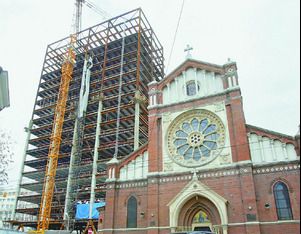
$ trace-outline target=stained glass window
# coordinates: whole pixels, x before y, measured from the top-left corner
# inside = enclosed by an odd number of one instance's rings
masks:
[[[176,136],[174,141],[174,145],[177,149],[178,154],[182,155],[186,161],[192,159],[196,161],[200,160],[203,157],[209,157],[211,151],[217,149],[217,141],[220,135],[216,133],[217,127],[215,124],[209,124],[209,119],[204,119],[200,120],[195,118],[190,121],[182,122],[181,129],[176,132]]]
[[[210,219],[209,221],[208,216],[205,212],[201,211],[199,212],[194,216],[193,223],[206,223],[210,222]]]
[[[200,86],[196,85],[195,81],[191,81],[187,83],[186,87],[186,91],[188,96],[192,96],[196,95],[199,89],[199,87]]]
[[[198,167],[206,164],[217,158],[223,149],[225,142],[225,128],[220,118],[212,112],[205,110],[191,110],[193,111],[186,112],[178,116],[171,124],[168,131],[168,149],[170,158],[179,165],[186,167]]]
[[[278,220],[291,220],[292,218],[292,213],[289,195],[288,189],[286,185],[282,182],[277,182],[274,187],[274,195],[276,206],[278,218]]]

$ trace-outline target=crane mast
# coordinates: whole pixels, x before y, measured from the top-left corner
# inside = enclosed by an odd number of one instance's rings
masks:
[[[71,46],[68,48],[67,57],[62,66],[62,74],[57,103],[54,115],[54,120],[52,134],[50,140],[48,159],[45,174],[44,184],[43,189],[42,196],[39,213],[37,231],[40,233],[44,233],[44,231],[48,229],[50,220],[51,209],[51,205],[54,191],[55,179],[60,148],[61,142],[62,131],[67,100],[70,82],[72,78],[73,69],[76,55],[72,46],[74,40],[71,36]]]
[[[75,46],[77,42],[78,33],[80,32],[82,24],[81,20],[83,3],[84,3],[99,14],[104,18],[108,17],[108,14],[102,10],[98,8],[88,0],[75,0],[76,9],[73,20],[73,31],[70,37],[70,42],[66,52],[66,56],[63,62],[61,70],[62,75],[58,94],[58,98],[54,114],[54,118],[52,132],[50,139],[49,150],[46,168],[39,212],[37,226],[37,231],[33,232],[43,234],[49,227],[51,219],[51,210],[54,191],[56,174],[58,162],[60,147],[62,139],[62,135],[65,111],[66,111],[66,106],[70,82],[72,78],[74,66],[76,62],[76,53]],[[83,129],[83,122],[77,124],[79,129]],[[79,151],[80,147],[76,150]],[[80,133],[79,136],[83,133]]]
[[[82,4],[85,0],[76,0],[76,14],[75,18],[74,31],[70,38],[70,43],[67,50],[66,57],[62,65],[61,69],[62,73],[58,95],[58,98],[54,114],[54,119],[51,137],[50,140],[49,150],[46,169],[45,174],[41,201],[38,218],[37,227],[37,231],[34,233],[39,233],[44,234],[49,227],[51,216],[51,208],[54,191],[56,173],[61,142],[62,133],[65,113],[70,81],[71,81],[76,57],[75,45],[77,41],[77,35],[80,30],[81,26],[81,22]]]

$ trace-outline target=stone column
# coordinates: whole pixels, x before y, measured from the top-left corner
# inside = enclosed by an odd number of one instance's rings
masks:
[[[197,79],[197,68],[192,69],[194,70],[195,77],[194,78],[196,90],[196,95],[200,94],[199,93],[199,91]]]
[[[286,143],[282,143],[282,148],[285,160],[286,159],[288,159],[287,148],[286,147]]]
[[[272,139],[270,139],[270,143],[271,147],[272,155],[274,161],[277,161],[277,156],[275,151],[274,140]]]
[[[202,70],[202,74],[203,78],[201,79],[203,79],[202,83],[205,84],[202,86],[205,86],[203,90],[204,90],[204,94],[205,96],[208,95],[209,91],[209,82],[207,78],[206,77],[206,70]]]
[[[167,86],[167,91],[168,92],[167,96],[168,98],[168,102],[164,103],[167,104],[171,103],[171,94],[170,87],[170,83],[169,83],[165,85]]]
[[[232,86],[232,81],[230,76],[227,77],[228,88],[231,88]]]
[[[157,94],[156,94],[154,95],[153,96],[153,105],[157,105]]]
[[[259,145],[260,149],[261,159],[263,163],[265,160],[265,158],[263,146],[263,142],[261,141],[263,141],[262,136],[258,136]]]
[[[134,100],[135,106],[135,118],[134,135],[134,150],[138,149],[139,147],[139,140],[140,122],[140,104],[144,102],[145,100],[145,98],[139,93],[141,92],[137,90],[135,94]]]
[[[178,86],[178,81],[179,83],[178,78],[175,78],[176,94],[177,93],[179,93]],[[180,96],[181,95],[176,95],[175,99],[177,100],[175,101],[178,101]]]
[[[184,89],[185,97],[187,97],[187,91],[186,84],[187,86],[186,81],[186,73],[184,70],[182,73],[184,80]]]
[[[223,230],[223,234],[228,234],[228,227],[227,226],[223,226],[222,228]]]
[[[214,77],[215,79],[215,73],[213,72],[208,73],[210,74],[210,79],[208,80],[209,82],[209,95],[213,93],[214,93],[216,84]]]

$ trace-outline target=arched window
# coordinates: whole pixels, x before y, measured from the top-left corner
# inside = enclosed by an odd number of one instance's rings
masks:
[[[290,220],[294,217],[292,217],[292,213],[289,195],[288,189],[286,185],[282,182],[277,182],[274,186],[274,195],[276,206],[278,218],[278,220]]]
[[[199,86],[197,83],[197,86],[195,81],[189,81],[188,83],[187,81],[186,88],[186,92],[188,96],[192,96],[196,95],[199,90]]]
[[[131,196],[128,201],[127,206],[127,228],[137,228],[137,199],[133,196]]]

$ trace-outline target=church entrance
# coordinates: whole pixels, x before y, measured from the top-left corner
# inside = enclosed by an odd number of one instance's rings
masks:
[[[219,214],[213,203],[206,198],[196,195],[186,202],[186,204],[182,208],[178,220],[178,231],[214,231],[214,226],[219,225],[221,222]]]
[[[190,231],[209,231],[213,232],[217,234],[226,234],[228,233],[227,229],[228,225],[227,206],[226,208],[227,201],[222,197],[218,194],[199,181],[194,177],[192,181],[180,192],[174,197],[168,205],[169,207],[170,225],[172,233],[178,233]]]

